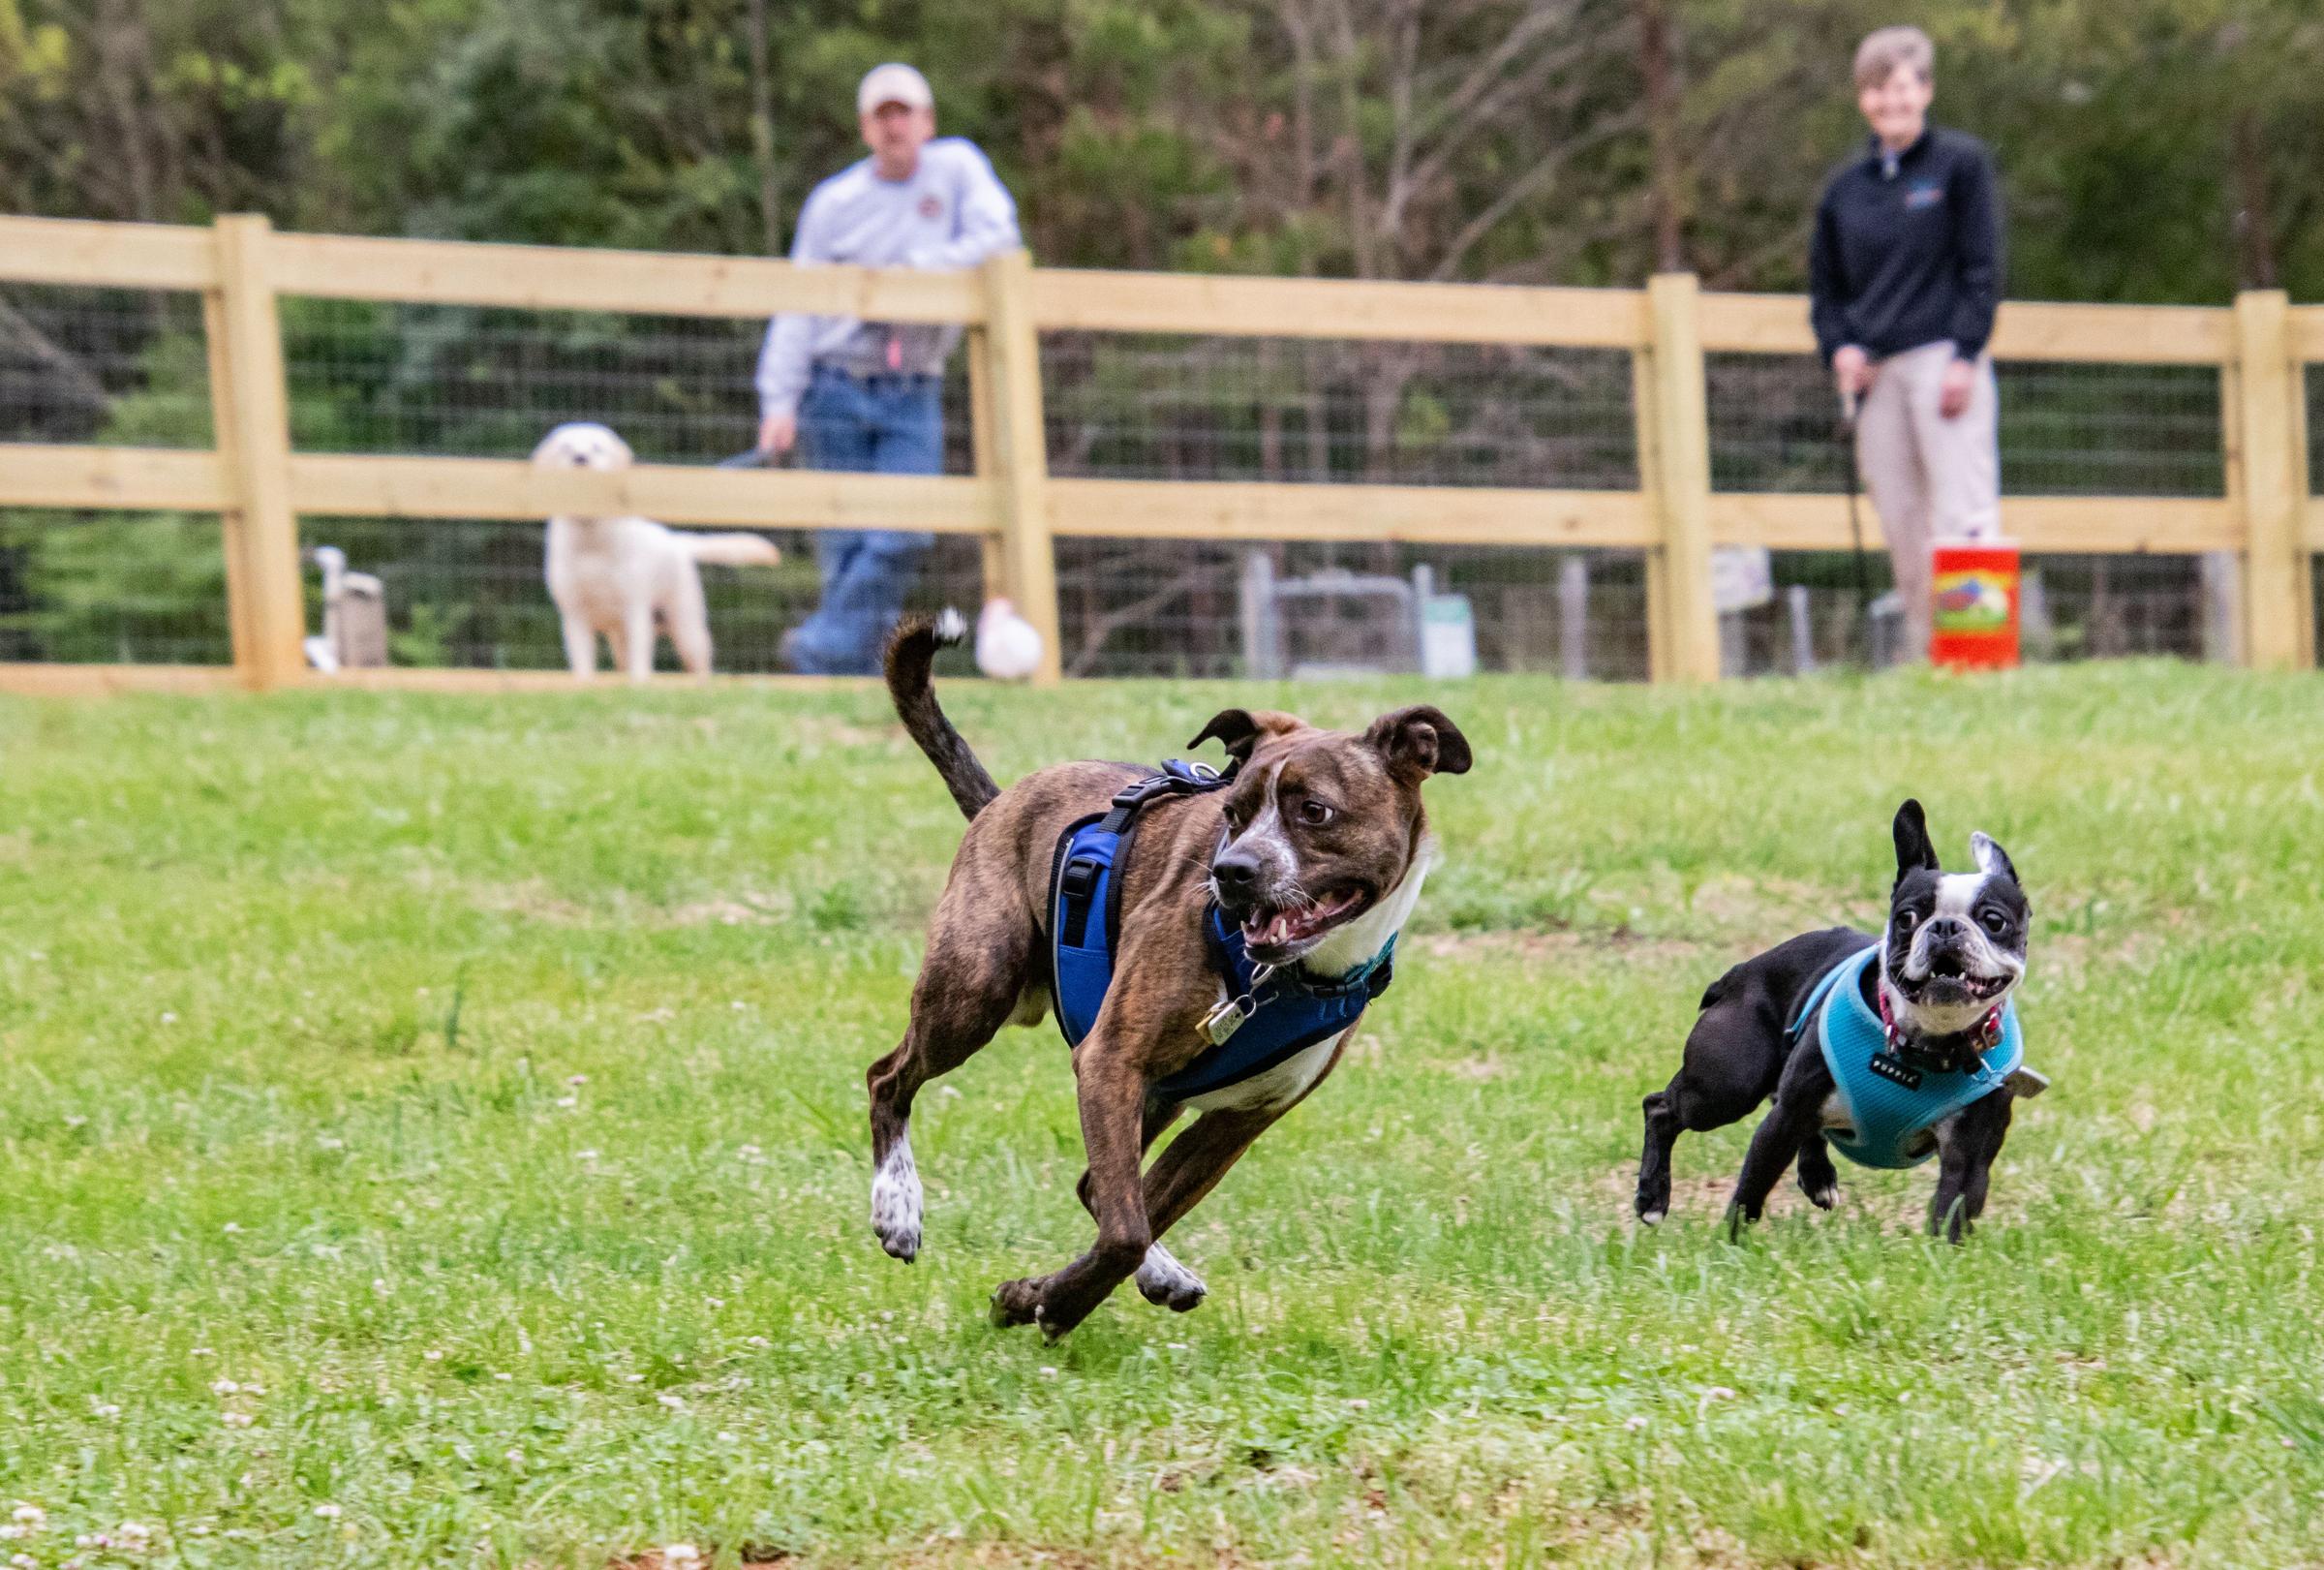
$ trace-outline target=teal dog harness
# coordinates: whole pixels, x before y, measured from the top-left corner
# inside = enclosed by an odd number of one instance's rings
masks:
[[[1259,966],[1248,957],[1239,927],[1213,901],[1203,913],[1203,929],[1209,964],[1227,988],[1230,1000],[1205,1024],[1210,1046],[1192,1062],[1154,1086],[1156,1094],[1182,1101],[1238,1084],[1350,1028],[1392,980],[1392,938],[1380,953],[1346,976],[1329,980]],[[1157,800],[1219,790],[1232,781],[1205,766],[1173,759],[1157,774],[1132,784],[1114,797],[1109,812],[1078,819],[1061,834],[1053,861],[1050,905],[1055,1013],[1068,1045],[1077,1047],[1093,1026],[1110,986],[1118,943],[1121,892],[1141,813]]]
[[[2023,1037],[2013,1001],[2003,1004],[1982,1027],[1986,1042],[1976,1064],[1967,1071],[1937,1070],[1909,1061],[1895,1051],[1884,1018],[1864,1000],[1861,978],[1880,953],[1876,945],[1843,961],[1817,983],[1787,1033],[1793,1048],[1812,1028],[1847,1113],[1848,1127],[1825,1129],[1827,1141],[1856,1164],[1896,1170],[1917,1165],[1935,1153],[1935,1141],[1921,1137],[1944,1119],[2004,1088],[2004,1081],[2024,1063]]]

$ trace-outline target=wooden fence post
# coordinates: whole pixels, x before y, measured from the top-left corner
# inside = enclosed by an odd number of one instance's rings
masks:
[[[966,334],[972,466],[977,478],[991,485],[1000,486],[1001,462],[994,400],[991,333],[985,326],[974,326]],[[1003,535],[990,530],[980,536],[981,581],[983,598],[1011,597]]]
[[[2245,534],[2245,611],[2247,662],[2260,669],[2307,669],[2315,663],[2309,560],[2302,533],[2308,499],[2303,377],[2290,348],[2288,296],[2278,290],[2239,292],[2235,307],[2234,420],[2229,432],[2230,497],[2240,501]]]
[[[991,257],[984,265],[996,470],[1003,500],[1000,559],[1016,610],[1041,633],[1042,661],[1033,678],[1035,685],[1054,685],[1061,679],[1061,643],[1057,603],[1037,328],[1032,315],[1030,257],[1021,248]]]
[[[215,440],[227,471],[232,503],[221,518],[234,664],[246,685],[262,691],[296,681],[304,669],[305,612],[295,516],[291,510],[287,390],[277,308],[266,254],[272,227],[264,215],[227,215],[215,222],[220,287],[204,292],[204,319]]]
[[[1713,682],[1721,675],[1719,631],[1712,591],[1709,516],[1710,478],[1706,391],[1697,280],[1690,273],[1656,274],[1647,285],[1650,347],[1634,354],[1639,471],[1659,542],[1647,552],[1647,609],[1650,676],[1656,682]]]

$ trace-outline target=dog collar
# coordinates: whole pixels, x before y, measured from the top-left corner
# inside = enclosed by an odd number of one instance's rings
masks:
[[[1892,1015],[1883,977],[1874,988],[1885,1044],[1890,1052],[1902,1056],[1906,1050],[1902,1033]],[[1994,1048],[2001,1040],[2003,1027],[2002,1005],[1996,1005],[1969,1034],[1973,1038],[1976,1056],[1980,1058]]]

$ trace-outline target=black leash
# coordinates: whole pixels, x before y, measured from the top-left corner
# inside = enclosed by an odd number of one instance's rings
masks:
[[[1857,600],[1855,628],[1865,667],[1872,667],[1874,656],[1870,612],[1871,593],[1860,521],[1861,478],[1855,439],[1859,398],[1853,390],[1841,393],[1842,416],[1838,434],[1845,450],[1849,510]]]

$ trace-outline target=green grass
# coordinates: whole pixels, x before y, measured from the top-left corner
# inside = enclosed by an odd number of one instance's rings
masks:
[[[945,794],[869,691],[451,698],[347,695],[0,704],[0,1502],[29,1501],[46,1522],[4,1549],[58,1565],[78,1534],[151,1526],[154,1563],[601,1565],[682,1540],[725,1563],[784,1551],[809,1564],[1070,1562],[2273,1566],[2324,1563],[2324,1319],[2315,1216],[2324,1198],[2324,1058],[2317,1041],[2324,684],[2139,664],[1974,682],[1769,683],[1691,694],[1489,680],[1430,693],[1468,728],[1480,767],[1428,788],[1449,857],[1361,1045],[1171,1240],[1213,1294],[1183,1318],[1122,1292],[1060,1345],[985,1326],[994,1283],[1060,1262],[1086,1241],[1068,1062],[1052,1029],[1013,1032],[922,1098],[914,1134],[932,1206],[921,1262],[894,1264],[869,1236],[861,1072],[900,1032],[922,927],[960,830]],[[1892,812],[1918,793],[1950,862],[1983,826],[2016,856],[2039,917],[2023,1016],[2053,1093],[2022,1111],[1977,1239],[1956,1251],[1917,1235],[1932,1175],[1844,1171],[1840,1211],[1815,1215],[1787,1182],[1765,1225],[1737,1247],[1713,1224],[1749,1126],[1682,1141],[1673,1217],[1645,1234],[1628,1216],[1640,1095],[1668,1077],[1701,986],[1730,961],[1794,930],[1881,911]],[[1058,756],[1161,756],[1248,688],[1152,685],[949,693],[954,712],[1003,779]],[[1324,723],[1357,723],[1417,690],[1384,683],[1272,693]]]

